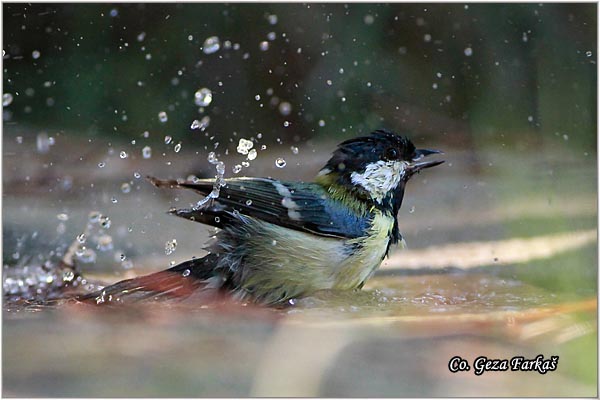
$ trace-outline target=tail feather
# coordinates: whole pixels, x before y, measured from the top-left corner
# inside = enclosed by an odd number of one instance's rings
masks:
[[[161,188],[167,188],[172,189],[176,188],[183,189],[190,189],[202,195],[208,195],[213,189],[214,179],[198,179],[193,182],[184,180],[166,179],[161,179],[150,176],[145,177],[156,187]]]
[[[160,179],[155,177],[149,176],[145,177],[156,187],[161,188],[175,188],[180,187],[180,183],[178,180],[170,179]]]
[[[91,302],[96,304],[111,303],[129,303],[152,299],[158,300],[167,299],[185,299],[202,288],[215,289],[210,280],[213,275],[213,269],[216,263],[216,255],[212,254],[203,258],[186,261],[169,269],[147,275],[121,281],[89,294],[79,296],[75,299],[82,302]]]

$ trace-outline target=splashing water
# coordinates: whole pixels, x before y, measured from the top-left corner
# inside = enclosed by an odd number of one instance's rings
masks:
[[[220,49],[220,41],[218,37],[216,36],[211,36],[206,39],[203,44],[203,49],[202,49],[205,54],[212,54],[216,52]]]
[[[286,165],[286,160],[280,157],[276,159],[275,162],[276,167],[280,168],[284,168]]]
[[[206,88],[202,88],[195,92],[194,97],[195,104],[201,107],[205,107],[211,104],[212,100],[212,92],[210,89]]]
[[[3,107],[7,107],[8,106],[12,103],[13,99],[13,95],[10,93],[4,93],[2,99],[2,103]]]
[[[203,131],[207,129],[210,123],[210,118],[209,116],[205,116],[200,120],[194,120],[191,125],[190,128],[194,130],[198,129],[202,131]]]
[[[150,146],[145,146],[142,150],[142,155],[144,159],[148,159],[151,158],[152,154],[152,150]]]
[[[236,149],[238,153],[244,155],[248,155],[249,151],[253,148],[253,142],[250,140],[246,140],[248,139],[241,138]]]
[[[252,149],[248,152],[247,159],[251,161],[256,159],[257,155],[257,153],[256,149]]]
[[[195,210],[202,208],[206,204],[210,202],[210,201],[219,197],[221,187],[226,185],[224,178],[225,168],[225,164],[221,161],[219,161],[214,152],[210,152],[207,158],[208,161],[215,166],[217,174],[215,178],[212,191],[204,198],[197,202],[197,204],[192,208]]]
[[[166,255],[170,255],[174,252],[175,252],[177,245],[177,240],[175,239],[174,239],[167,241],[165,244],[165,253]]]
[[[64,298],[70,289],[78,292],[96,290],[100,287],[84,278],[78,266],[84,264],[92,264],[96,262],[99,255],[113,250],[113,238],[104,231],[112,225],[110,218],[94,210],[89,215],[85,229],[75,237],[70,245],[66,248],[60,245],[48,255],[45,261],[42,256],[38,256],[39,261],[34,260],[32,256],[18,256],[18,264],[13,266],[3,265],[3,286],[5,298],[11,301],[46,301],[50,299]],[[69,218],[68,214],[61,213],[56,216],[61,222],[62,227]],[[56,256],[62,257],[58,260],[52,258]],[[18,244],[16,254],[19,248]]]

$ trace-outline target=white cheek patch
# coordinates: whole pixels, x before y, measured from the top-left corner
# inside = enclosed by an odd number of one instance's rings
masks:
[[[277,181],[272,182],[275,187],[277,191],[282,197],[281,204],[288,209],[288,217],[293,220],[297,221],[301,219],[301,214],[297,211],[299,207],[296,203],[292,200],[291,193],[287,187]]]
[[[371,197],[380,204],[389,191],[395,189],[401,181],[405,174],[408,163],[405,161],[385,161],[381,160],[368,165],[363,173],[352,172],[351,177],[352,183],[360,185],[370,193]]]

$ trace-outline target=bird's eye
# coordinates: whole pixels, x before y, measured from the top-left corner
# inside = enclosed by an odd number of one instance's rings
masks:
[[[393,147],[389,148],[388,148],[385,153],[386,158],[391,160],[396,159],[398,158],[398,154],[399,154],[397,149]]]

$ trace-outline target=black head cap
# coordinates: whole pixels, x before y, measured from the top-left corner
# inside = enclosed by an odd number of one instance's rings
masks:
[[[390,131],[380,129],[373,132],[368,136],[357,137],[343,142],[337,148],[324,168],[342,175],[346,173],[359,172],[364,170],[368,164],[381,160],[390,161],[398,160],[411,161],[417,157],[415,145],[407,138],[400,136]]]
[[[405,184],[413,175],[422,169],[441,164],[444,161],[417,162],[424,157],[441,152],[434,150],[416,149],[410,140],[387,130],[381,129],[373,132],[369,135],[355,138],[342,142],[334,152],[331,158],[320,172],[317,181],[325,185],[335,184],[342,187],[360,197],[372,200],[381,205],[393,203],[393,208],[397,209],[402,199]]]

